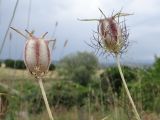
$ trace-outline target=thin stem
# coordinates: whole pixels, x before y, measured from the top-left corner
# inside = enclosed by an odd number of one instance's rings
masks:
[[[99,21],[101,19],[79,19],[79,18],[76,20],[83,21]]]
[[[133,108],[134,113],[137,119],[137,120],[141,120],[141,119],[138,113],[135,105],[130,93],[125,80],[121,67],[119,59],[119,55],[116,55],[116,60],[119,72],[124,86],[126,92],[128,96],[130,102]]]
[[[100,93],[101,105],[101,110],[104,115],[104,109],[103,96],[102,84],[102,80],[100,79],[99,85],[100,89]]]
[[[43,85],[42,80],[40,77],[38,80],[41,90],[42,94],[46,107],[50,120],[54,120],[54,119],[51,112],[48,101],[46,95]]]
[[[1,54],[5,43],[9,30],[9,29],[14,19],[14,18],[17,8],[19,1],[20,0],[17,0],[12,14],[11,19],[7,28],[4,38],[0,47],[0,56]]]
[[[21,35],[26,39],[28,38],[23,34],[23,33],[16,29],[12,27],[10,27],[11,29],[15,31]]]
[[[106,116],[106,117],[101,120],[107,120],[109,117],[110,116]]]
[[[133,13],[131,14],[118,12],[118,13],[113,16],[116,17],[120,17],[124,16],[135,15]]]
[[[88,101],[88,108],[89,120],[91,120],[91,109],[90,96],[91,86],[89,84],[89,88]]]
[[[15,95],[21,96],[21,93],[18,91],[12,88],[10,89],[11,88],[7,85],[0,82],[0,87],[2,87],[7,90],[11,90],[9,92],[12,94],[17,94]]]
[[[27,23],[26,29],[29,29],[30,25],[29,27],[30,23],[31,12],[32,4],[32,0],[29,0],[29,6],[28,10]]]
[[[49,32],[47,32],[43,34],[41,38],[43,39],[48,33]]]
[[[100,8],[98,8],[104,17],[107,18],[106,16]]]
[[[54,28],[51,38],[54,38],[58,24],[58,22],[56,22]]]
[[[30,37],[33,37],[33,32],[29,32],[26,28],[25,31],[25,32],[29,34]]]

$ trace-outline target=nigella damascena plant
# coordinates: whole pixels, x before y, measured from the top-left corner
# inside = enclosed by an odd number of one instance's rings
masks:
[[[38,77],[43,77],[47,72],[49,68],[51,61],[51,49],[52,48],[48,47],[52,45],[54,41],[52,40],[45,40],[44,38],[46,34],[46,33],[40,38],[34,36],[33,33],[28,33],[30,32],[26,31],[29,35],[28,37],[25,36],[26,40],[27,39],[25,44],[24,53],[24,60],[26,67],[32,75],[33,75],[37,78]],[[22,33],[21,33],[15,29],[13,28],[11,28],[15,30],[22,35]]]
[[[123,84],[128,97],[131,104],[134,112],[137,119],[137,120],[141,120],[141,119],[137,110],[134,102],[131,95],[129,90],[125,79],[121,68],[119,57],[120,56],[119,54],[123,53],[123,52],[126,48],[128,43],[128,39],[129,33],[128,35],[127,28],[125,22],[125,20],[120,22],[120,19],[118,19],[122,16],[127,16],[132,14],[120,13],[122,12],[117,13],[114,15],[110,17],[106,17],[104,13],[103,13],[101,9],[99,9],[102,14],[105,17],[102,19],[84,19],[81,21],[97,21],[99,22],[97,27],[97,31],[95,32],[97,36],[96,38],[95,35],[93,37],[96,42],[97,43],[92,42],[94,46],[95,47],[99,50],[101,47],[103,51],[104,49],[104,53],[109,52],[109,53],[113,53],[115,56],[117,65],[122,81]]]
[[[47,33],[46,33],[41,37],[39,38],[34,36],[33,33],[31,33],[26,30],[26,31],[29,35],[28,37],[26,36],[18,30],[11,27],[14,30],[23,36],[26,40],[24,52],[24,60],[26,67],[33,76],[38,80],[41,90],[42,94],[46,107],[50,120],[54,120],[51,110],[49,106],[49,105],[46,94],[44,89],[42,79],[43,81],[43,77],[47,72],[49,68],[51,61],[51,51],[53,47],[55,40],[45,40],[44,38]]]
[[[93,36],[93,40],[97,41],[96,42],[95,44],[92,40],[92,43],[94,43],[93,46],[94,47],[99,50],[101,48],[106,52],[108,52],[116,54],[116,55],[123,52],[126,48],[128,44],[128,36],[129,36],[125,22],[125,20],[121,21],[120,20],[119,18],[122,16],[127,16],[132,14],[123,13],[119,12],[114,15],[110,17],[106,17],[104,13],[99,9],[102,14],[103,14],[104,18],[100,19],[81,19],[81,21],[97,21],[99,22],[97,28],[97,30]]]

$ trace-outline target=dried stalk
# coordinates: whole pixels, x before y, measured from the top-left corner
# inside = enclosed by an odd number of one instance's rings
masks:
[[[42,78],[38,78],[38,80],[41,90],[42,94],[46,107],[50,120],[54,120],[54,119],[52,115],[51,109],[50,109],[49,105],[45,91],[43,85]]]
[[[141,120],[140,116],[139,115],[133,100],[130,93],[126,83],[126,81],[123,74],[120,63],[119,59],[119,55],[116,55],[116,59],[117,65],[121,78],[126,92],[130,102],[133,108],[134,113],[137,119],[137,120]]]
[[[0,48],[0,56],[1,54],[5,43],[9,30],[9,29],[13,21],[17,8],[19,1],[20,0],[17,0],[17,1],[15,5],[13,13],[9,24],[6,32],[4,38],[2,42],[2,44]]]

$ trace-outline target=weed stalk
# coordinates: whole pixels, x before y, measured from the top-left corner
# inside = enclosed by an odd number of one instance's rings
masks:
[[[38,80],[41,90],[42,94],[46,107],[50,120],[54,120],[53,116],[52,115],[51,109],[50,109],[48,101],[46,95],[43,85],[42,78],[39,78]]]
[[[137,119],[137,120],[141,120],[140,116],[139,115],[133,100],[130,93],[126,83],[126,81],[123,74],[120,63],[119,56],[120,55],[116,55],[116,61],[119,72],[124,86],[126,92],[130,102],[133,108],[134,113]]]

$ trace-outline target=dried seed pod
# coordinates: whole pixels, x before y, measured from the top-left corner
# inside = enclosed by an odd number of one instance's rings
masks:
[[[122,30],[120,26],[116,20],[112,17],[110,18],[108,18],[99,20],[99,26],[98,24],[99,34],[100,36],[103,44],[102,44],[104,48],[113,53],[114,53],[118,54],[124,45],[125,41],[122,36]]]
[[[125,20],[120,22],[119,21],[119,17],[124,16],[133,15],[131,14],[123,13],[119,12],[114,15],[110,17],[106,17],[104,13],[103,13],[101,9],[99,9],[102,14],[105,17],[102,19],[81,19],[81,21],[97,21],[99,22],[97,28],[97,32],[94,32],[93,39],[95,41],[91,41],[92,45],[89,45],[92,47],[98,50],[99,51],[101,49],[106,52],[106,51],[110,53],[114,53],[116,55],[123,52],[126,48],[128,44],[128,39],[129,33],[128,35],[127,28],[125,22]]]
[[[27,39],[26,44],[25,42],[24,56],[24,60],[26,67],[32,75],[33,75],[37,78],[38,77],[43,77],[48,70],[51,62],[51,53],[55,40],[45,40],[44,38],[47,33],[47,31],[44,35],[43,34],[41,38],[38,38],[33,35],[33,33],[31,33],[26,30],[26,31],[29,35],[29,37],[26,37],[24,34],[17,30],[13,28],[11,28],[20,34]]]
[[[44,76],[44,75],[48,70],[51,60],[50,55],[50,50],[48,46],[49,42],[50,41],[45,41],[44,39],[40,39],[33,36],[31,36],[26,42],[25,46],[24,55],[24,61],[28,70],[29,70],[31,74],[35,75],[35,77],[40,77]]]

